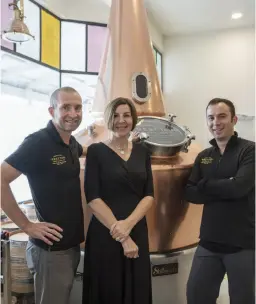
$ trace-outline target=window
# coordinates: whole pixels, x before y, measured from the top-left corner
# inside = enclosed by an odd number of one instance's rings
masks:
[[[14,1],[11,0],[1,0],[1,30],[4,31],[4,30],[7,31],[10,27],[14,14],[13,10],[11,8],[10,9],[8,5]],[[14,44],[9,42],[2,39],[1,40],[1,45],[11,50],[15,49],[14,48]]]
[[[99,71],[100,66],[101,58],[105,44],[107,33],[107,28],[102,26],[100,26],[88,25],[88,44],[87,49],[88,47],[87,66],[87,71],[89,72],[93,72],[98,73]]]
[[[8,53],[1,51],[1,109],[5,115],[3,115],[1,121],[3,131],[1,137],[1,141],[5,143],[0,148],[0,160],[1,162],[8,156],[16,150],[26,136],[46,126],[50,118],[48,111],[49,101],[49,96],[55,89],[59,87],[59,72],[53,70]],[[11,184],[11,187],[15,197],[18,202],[31,199],[31,194],[26,177],[22,176]]]
[[[61,86],[70,86],[77,90],[81,96],[82,97],[83,105],[83,119],[81,124],[77,130],[75,131],[76,133],[84,129],[88,126],[94,122],[92,115],[91,117],[91,112],[93,104],[93,100],[95,92],[98,76],[96,75],[77,74],[67,73],[62,73],[61,76]]]
[[[55,16],[42,9],[41,10],[41,61],[46,64],[50,66],[55,68],[60,69],[60,38],[61,40],[60,33],[61,29],[60,24],[61,24],[59,19]]]
[[[61,69],[63,70],[78,71],[85,72],[86,44],[86,26],[87,25],[73,22],[66,22],[62,21],[61,24]]]
[[[154,58],[155,56],[156,67],[157,71],[160,84],[160,85],[163,91],[163,87],[162,72],[162,54],[154,47],[153,46]]]
[[[24,0],[24,5],[25,17],[24,21],[25,23],[28,27],[35,39],[32,39],[26,43],[16,44],[16,48],[17,52],[32,58],[39,61],[40,59],[40,20],[39,15],[40,17],[40,11],[39,7],[35,4],[28,0]]]

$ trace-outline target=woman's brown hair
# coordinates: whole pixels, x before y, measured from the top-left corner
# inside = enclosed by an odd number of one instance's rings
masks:
[[[105,121],[109,130],[113,130],[114,124],[114,117],[117,107],[121,105],[128,105],[130,109],[133,122],[132,129],[132,131],[135,127],[137,123],[138,118],[136,109],[133,103],[129,98],[119,97],[111,101],[107,106],[104,113]]]

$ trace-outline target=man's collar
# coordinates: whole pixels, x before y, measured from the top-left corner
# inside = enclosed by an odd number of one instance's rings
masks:
[[[65,143],[64,142],[56,128],[51,119],[48,123],[46,128],[47,130],[54,140],[56,142],[64,146],[68,147],[69,146]],[[71,142],[71,136],[70,138],[70,144]]]
[[[235,131],[233,135],[230,138],[226,146],[231,146],[237,143],[238,135],[239,134]],[[208,142],[213,146],[217,148],[219,148],[215,138],[214,138]]]

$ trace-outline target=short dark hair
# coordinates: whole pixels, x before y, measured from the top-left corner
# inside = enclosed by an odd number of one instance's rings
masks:
[[[56,108],[58,100],[58,97],[59,93],[63,92],[68,93],[76,93],[80,95],[74,88],[66,86],[67,87],[62,87],[55,90],[52,94],[50,98],[50,106],[54,108]]]
[[[136,109],[133,103],[129,98],[119,97],[111,101],[107,106],[104,113],[105,121],[109,130],[113,130],[114,124],[114,115],[118,106],[123,105],[128,105],[130,109],[132,118],[133,120],[132,130],[134,129],[137,123],[138,118]]]
[[[233,119],[236,114],[235,106],[234,106],[233,102],[230,101],[230,100],[222,98],[215,98],[211,100],[210,101],[207,106],[206,109],[207,112],[208,107],[212,105],[216,105],[217,104],[222,103],[226,104],[229,108],[231,113],[231,118]]]

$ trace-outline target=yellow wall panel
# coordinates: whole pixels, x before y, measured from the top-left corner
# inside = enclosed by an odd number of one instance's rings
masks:
[[[42,62],[47,64],[56,68],[60,68],[60,21],[56,18],[49,14],[45,11],[41,9],[41,32],[42,30],[41,37],[41,53],[42,55],[41,60]]]

